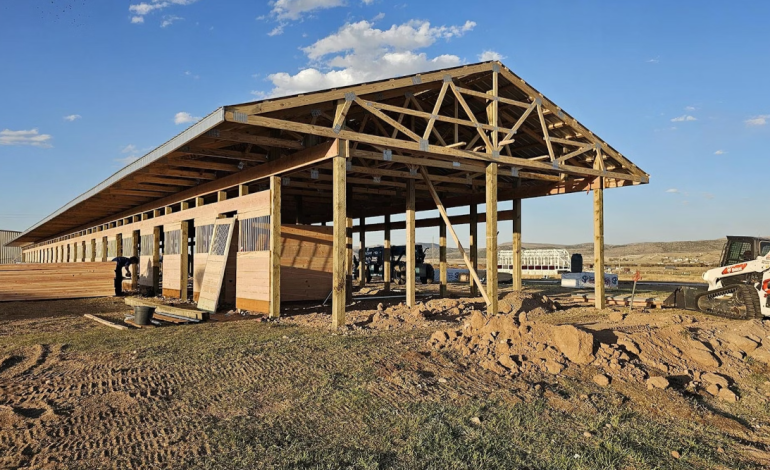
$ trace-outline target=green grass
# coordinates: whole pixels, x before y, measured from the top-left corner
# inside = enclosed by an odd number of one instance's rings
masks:
[[[214,323],[124,332],[89,326],[89,321],[80,318],[65,320],[82,328],[75,333],[66,328],[46,333],[28,332],[0,339],[0,353],[38,344],[67,344],[67,355],[76,359],[100,361],[110,366],[126,363],[157,373],[191,368],[204,372],[173,385],[175,393],[154,405],[187,411],[175,418],[193,423],[212,451],[209,455],[184,455],[177,464],[181,467],[209,469],[252,468],[462,469],[503,468],[550,469],[654,469],[707,468],[762,469],[739,452],[742,440],[699,419],[681,419],[674,414],[646,409],[613,388],[601,389],[589,382],[563,376],[542,384],[543,392],[512,392],[523,384],[517,379],[506,379],[491,393],[489,384],[473,383],[463,390],[455,380],[420,392],[407,382],[401,392],[384,379],[383,367],[395,374],[416,374],[439,367],[434,359],[405,354],[407,346],[411,351],[425,350],[426,332],[398,331],[368,335],[332,335],[329,331],[255,322]],[[222,366],[242,363],[260,366],[256,377],[224,374]],[[740,402],[730,412],[746,419],[750,415],[768,418],[770,410]],[[692,412],[703,419],[708,412],[696,401],[691,401]],[[672,458],[671,451],[680,452],[681,459]],[[481,426],[471,422],[473,417],[481,418]]]

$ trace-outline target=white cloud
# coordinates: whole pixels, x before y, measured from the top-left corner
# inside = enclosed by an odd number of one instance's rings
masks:
[[[113,159],[117,162],[124,166],[125,166],[135,161],[139,158],[139,155],[129,155],[129,156]]]
[[[274,36],[283,34],[286,23],[282,22],[281,22],[269,32],[266,34],[269,36]]]
[[[164,17],[163,15],[163,20],[161,23],[161,28],[164,28],[171,25],[175,22],[181,20],[185,19],[183,18],[178,16],[172,15],[165,15]]]
[[[680,122],[691,121],[695,121],[698,119],[690,115],[686,114],[681,116],[671,119],[671,122]]]
[[[131,4],[129,7],[129,12],[133,15],[131,18],[131,23],[136,24],[140,24],[144,22],[144,17],[153,12],[165,9],[169,7],[189,5],[199,0],[152,0],[148,2],[143,2],[136,4]],[[176,18],[166,25],[166,17],[161,25],[163,27],[167,26],[177,19],[181,18]]]
[[[761,126],[766,125],[768,120],[770,119],[770,115],[760,115],[749,119],[745,120],[746,125],[751,126]]]
[[[39,134],[38,129],[13,131],[8,129],[0,130],[0,145],[27,145],[46,148],[53,147],[50,143],[52,136],[47,134]]]
[[[305,14],[317,10],[338,7],[345,5],[345,0],[275,0],[270,3],[272,6],[271,14],[280,20],[298,20]]]
[[[193,117],[190,113],[186,112],[179,112],[175,114],[174,123],[178,125],[181,124],[191,123],[199,121],[202,117]]]
[[[659,57],[654,57],[656,58],[653,58],[646,60],[646,63],[655,64],[659,63]]]
[[[374,2],[374,0],[362,0],[362,3],[366,5],[372,5]]]
[[[385,18],[385,14],[381,12],[371,19],[373,20],[371,21],[375,22],[379,21]]]
[[[77,114],[71,114],[73,115],[68,115],[63,117],[63,119],[67,121],[72,122],[78,119],[80,119],[83,117]]]
[[[714,199],[715,196],[712,193],[704,192],[703,195],[704,198],[708,200],[710,200]]]
[[[490,50],[486,50],[478,55],[478,60],[483,62],[490,61],[502,61],[506,57],[501,54],[495,51]]]
[[[258,91],[252,93],[258,96],[282,96],[398,76],[462,65],[462,60],[456,55],[441,55],[430,58],[426,53],[415,51],[430,46],[440,39],[448,40],[462,35],[475,27],[475,23],[470,20],[459,26],[431,26],[429,22],[413,20],[400,25],[394,25],[386,30],[375,28],[373,22],[365,21],[346,24],[334,33],[302,49],[313,64],[293,75],[285,72],[272,74],[267,77],[274,88],[268,93]]]
[[[667,193],[673,193],[677,194],[681,192],[679,190],[675,188],[672,188],[665,191]]]
[[[184,74],[184,75],[192,78],[196,80],[200,78],[199,75],[193,73],[189,71],[185,71]]]
[[[137,147],[133,144],[129,144],[120,152],[123,153],[134,153],[137,151]]]
[[[720,150],[715,151],[714,154],[715,155],[722,155],[726,153],[724,150],[718,149]]]

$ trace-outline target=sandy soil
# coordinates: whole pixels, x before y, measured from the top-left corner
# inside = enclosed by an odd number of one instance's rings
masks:
[[[119,298],[0,304],[0,468],[219,468],[319,466],[319,460],[291,460],[303,452],[328,459],[337,435],[354,435],[365,456],[384,445],[377,436],[383,410],[397,410],[397,415],[415,420],[423,406],[452,406],[473,417],[463,436],[495,415],[494,407],[484,413],[480,403],[494,399],[498,409],[520,410],[544,405],[541,434],[549,436],[548,455],[521,460],[531,468],[563,468],[560,451],[593,459],[573,468],[759,468],[770,465],[770,384],[768,374],[770,324],[760,321],[730,322],[681,311],[610,309],[601,311],[569,302],[567,291],[530,289],[524,294],[504,292],[500,316],[485,316],[482,299],[466,298],[464,288],[453,288],[453,299],[436,299],[437,286],[420,286],[420,305],[408,309],[397,299],[356,299],[343,330],[330,333],[329,308],[317,305],[289,305],[280,320],[268,321],[262,316],[224,315],[209,323],[120,332],[81,317],[87,312],[120,322],[130,311]],[[603,444],[624,433],[623,422],[657,422],[666,422],[673,436],[640,435],[607,446]],[[590,337],[590,346],[557,339],[565,324]],[[619,407],[618,416],[587,427],[582,426],[609,404]],[[611,464],[601,464],[604,453],[624,450]],[[340,457],[335,466],[372,468]],[[648,445],[646,440],[660,439],[648,455],[633,453]],[[377,285],[356,294],[381,295]],[[271,443],[272,436],[293,436],[290,440]],[[302,443],[301,449],[292,449],[291,440]],[[553,423],[545,417],[551,413],[559,418]],[[458,453],[450,463],[467,458]],[[415,434],[405,433],[403,445]],[[367,421],[373,412],[381,418]]]

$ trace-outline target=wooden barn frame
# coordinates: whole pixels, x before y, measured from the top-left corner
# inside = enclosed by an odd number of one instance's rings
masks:
[[[74,200],[19,236],[12,244],[23,247],[26,262],[94,262],[122,254],[140,256],[141,262],[133,283],[157,288],[161,237],[169,247],[178,236],[181,247],[163,253],[163,293],[187,298],[187,272],[197,273],[206,261],[196,253],[188,260],[188,231],[213,224],[220,218],[236,215],[251,225],[226,256],[234,270],[226,276],[222,290],[242,308],[279,316],[282,300],[321,300],[331,291],[334,327],[344,325],[348,278],[352,273],[352,232],[359,232],[363,249],[367,232],[383,230],[388,251],[391,230],[406,229],[407,247],[415,244],[415,227],[440,226],[442,294],[446,293],[446,232],[453,237],[489,310],[497,312],[497,236],[499,220],[513,220],[513,253],[521,253],[521,199],[584,191],[594,191],[595,272],[604,272],[603,189],[648,183],[650,176],[503,65],[495,61],[323,91],[223,107]],[[476,272],[476,225],[486,221],[487,284],[483,286]],[[452,226],[470,222],[472,242],[466,253]],[[415,305],[415,271],[407,269],[406,304]],[[468,216],[447,216],[447,207],[470,206]],[[415,219],[416,211],[438,209],[441,218]],[[596,307],[604,307],[604,284],[596,282]],[[498,201],[514,201],[511,211],[497,211]],[[384,216],[384,223],[367,226],[364,218]],[[405,222],[390,222],[391,214],[406,213]],[[407,265],[415,266],[414,250],[407,249]],[[385,289],[390,287],[390,268],[385,266]],[[521,288],[521,272],[514,274],[514,287]],[[476,207],[485,202],[487,214],[478,214]],[[192,290],[201,290],[196,279]]]

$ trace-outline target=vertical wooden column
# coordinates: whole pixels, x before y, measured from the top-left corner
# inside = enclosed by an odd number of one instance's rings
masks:
[[[352,233],[353,223],[353,219],[346,216],[345,222],[346,230],[346,252],[345,256],[346,262],[345,266],[346,274],[346,303],[352,303],[353,285],[353,249],[352,245],[353,241]],[[352,200],[350,192],[346,190],[346,200]]]
[[[594,191],[594,262],[595,284],[595,307],[599,309],[605,308],[606,304],[604,278],[604,216],[603,201],[604,179],[598,177]]]
[[[478,208],[477,204],[470,204],[470,221],[469,244],[469,256],[473,269],[478,272],[478,249],[477,245],[478,235]],[[478,297],[478,286],[474,284],[474,279],[470,276],[470,297]]]
[[[179,268],[180,274],[180,299],[187,300],[188,296],[188,279],[189,275],[188,273],[189,227],[189,221],[182,221],[180,229],[180,264]]]
[[[440,296],[443,298],[447,296],[447,246],[446,241],[447,229],[446,224],[442,218],[439,225],[439,253],[440,275]]]
[[[346,289],[348,269],[350,261],[347,250],[348,226],[346,195],[346,159],[348,142],[342,140],[338,142],[338,155],[332,158],[333,178],[333,269],[332,312],[332,328],[337,329],[345,324]]]
[[[497,211],[498,201],[498,165],[495,163],[489,163],[486,169],[486,278],[486,284],[487,294],[490,300],[488,307],[488,313],[498,314],[498,223]]]
[[[161,294],[160,285],[160,241],[163,229],[163,226],[157,226],[153,228],[153,236],[152,259],[151,270],[153,278],[152,281],[152,286],[154,295],[158,295]],[[104,243],[106,244],[107,239],[105,236]]]
[[[108,237],[104,236],[103,238],[102,236],[102,255],[101,262],[105,262],[109,261],[108,256]]]
[[[91,251],[91,255],[89,261],[91,262],[95,262],[96,260],[96,239],[94,238],[95,239],[91,239],[90,243]]]
[[[385,224],[383,250],[383,268],[384,292],[390,292],[391,276],[391,221],[390,214],[386,214],[384,220]]]
[[[269,313],[269,318],[276,318],[280,317],[281,301],[280,291],[281,271],[281,178],[273,175],[270,179],[270,262]]]
[[[122,234],[116,234],[116,257],[120,257],[123,256],[123,251],[122,244],[123,246],[122,239]]]
[[[415,183],[413,179],[409,179],[406,183],[406,280],[406,305],[412,308],[416,303],[416,280],[415,231]]]
[[[360,217],[360,224],[359,239],[360,243],[359,250],[359,286],[363,288],[366,284],[366,270],[365,255],[366,243],[365,239],[366,227],[365,217]]]
[[[132,252],[130,256],[138,258],[140,253],[139,250],[141,239],[141,235],[139,230],[134,230],[132,236]],[[139,286],[138,282],[139,280],[139,264],[135,264],[131,266],[130,271],[132,275],[131,280],[131,290],[137,290]]]
[[[522,236],[521,232],[522,228],[521,223],[521,199],[513,199],[513,225],[512,250],[513,254],[512,258],[513,272],[512,279],[513,289],[518,291],[522,289]],[[515,187],[520,188],[520,181],[517,177]]]

